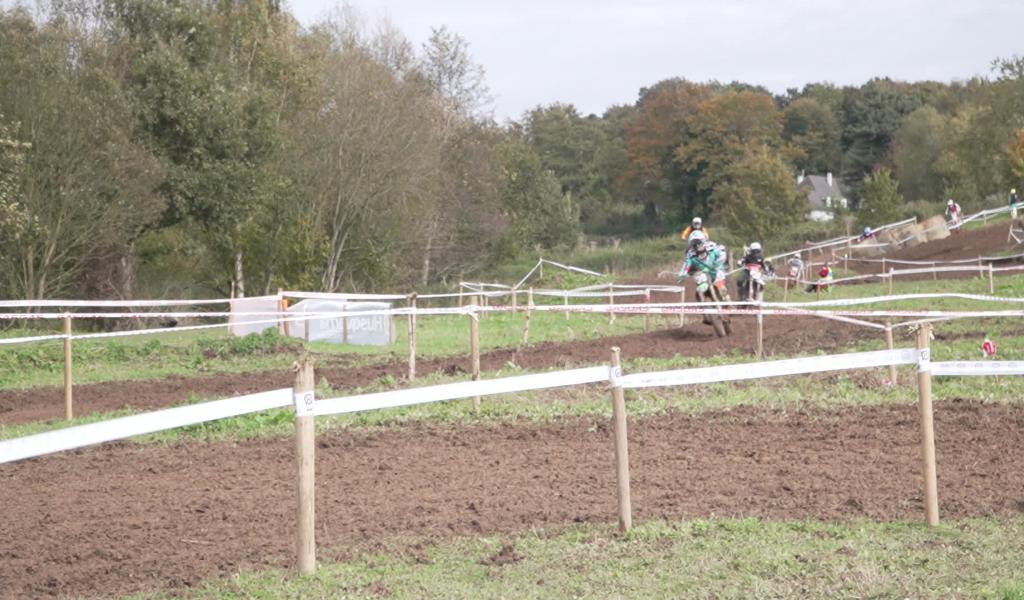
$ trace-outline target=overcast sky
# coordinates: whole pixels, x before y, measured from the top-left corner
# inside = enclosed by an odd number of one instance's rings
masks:
[[[976,75],[989,75],[991,59],[1024,53],[1024,0],[637,0],[350,0],[350,4],[370,20],[386,16],[418,46],[429,36],[431,27],[445,26],[467,39],[473,58],[486,69],[487,81],[496,98],[494,107],[497,118],[519,118],[526,109],[559,101],[573,104],[583,113],[600,113],[613,104],[634,103],[640,88],[676,76],[694,80],[740,81],[763,85],[775,92],[817,81],[857,85],[877,75],[912,81],[967,79]],[[305,24],[311,24],[339,0],[288,0],[293,12]]]

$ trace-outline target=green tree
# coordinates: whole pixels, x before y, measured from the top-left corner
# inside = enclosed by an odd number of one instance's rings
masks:
[[[883,167],[864,177],[861,204],[858,213],[858,224],[862,227],[868,226],[875,227],[896,221],[899,216],[899,209],[903,202],[903,198],[899,192],[897,183],[889,170]]]
[[[937,167],[937,164],[948,144],[949,130],[948,120],[934,108],[926,105],[909,114],[894,135],[893,144],[893,160],[897,178],[905,196],[913,200],[925,200],[934,202],[940,199],[947,185]]]
[[[538,245],[544,248],[551,248],[575,244],[579,234],[579,213],[571,194],[563,194],[558,180],[551,172],[544,169],[538,155],[525,140],[513,138],[501,146],[500,154],[504,168],[504,179],[500,193],[506,213],[510,219],[510,230],[506,245],[506,251],[515,254]]]
[[[21,125],[0,138],[15,135],[16,146],[7,145],[7,224],[17,223],[18,238],[0,237],[0,291],[11,297],[48,298],[57,294],[131,294],[125,285],[131,279],[115,268],[89,280],[93,265],[119,265],[141,232],[154,223],[164,203],[153,193],[161,172],[151,154],[134,141],[129,99],[119,86],[118,62],[108,53],[102,36],[60,18],[38,23],[22,11],[0,13],[0,112]]]
[[[715,187],[710,199],[716,208],[716,219],[731,231],[750,241],[767,239],[771,233],[803,220],[806,212],[806,197],[796,191],[789,167],[778,154],[763,146],[732,162],[726,167],[721,180]]]
[[[815,174],[830,172],[838,173],[841,167],[840,126],[837,118],[832,110],[811,97],[803,97],[795,100],[787,106],[783,114],[783,138],[792,145],[801,150],[802,156],[794,160],[796,168]]]
[[[842,100],[842,121],[843,125],[842,142],[844,153],[842,167],[842,177],[853,197],[859,199],[864,177],[876,168],[890,165],[892,138],[906,116],[922,104],[920,93],[911,86],[886,79],[873,79],[859,88],[848,88]]]

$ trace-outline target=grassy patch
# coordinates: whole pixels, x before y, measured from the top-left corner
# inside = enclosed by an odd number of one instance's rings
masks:
[[[848,598],[884,597],[943,598],[953,597],[1018,598],[1024,584],[1024,564],[1011,558],[1024,552],[1024,520],[979,519],[944,523],[935,529],[908,522],[883,523],[857,522],[839,524],[808,521],[789,522],[714,518],[680,522],[651,521],[639,524],[626,537],[618,536],[610,525],[585,525],[553,531],[539,530],[512,537],[486,537],[456,540],[438,545],[415,544],[412,540],[395,541],[374,553],[359,553],[344,562],[323,561],[314,576],[301,578],[281,569],[242,573],[229,580],[214,582],[193,594],[197,598],[339,598],[672,598],[695,597]]]

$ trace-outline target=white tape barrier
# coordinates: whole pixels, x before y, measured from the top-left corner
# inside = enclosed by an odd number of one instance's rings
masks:
[[[976,258],[941,261],[919,261],[895,259],[880,259],[858,258],[851,257],[847,259],[851,262],[857,262],[880,263],[884,262],[894,264],[919,265],[932,265],[936,266],[953,265],[972,263],[976,263],[980,260],[984,262],[990,262],[1007,261],[1024,259],[1024,254],[1015,254],[1017,255],[999,256],[980,256]]]
[[[546,259],[542,259],[543,262],[562,269],[597,277],[601,277],[601,274],[593,271],[577,267],[563,264],[553,261]]]
[[[221,400],[161,410],[85,425],[66,428],[0,442],[0,463],[4,463],[136,436],[191,425],[287,406],[293,404],[292,389],[287,388]]]
[[[320,416],[413,405],[447,400],[569,386],[609,381],[609,367],[601,366],[554,372],[477,381],[464,382],[330,399],[316,401],[314,415]]]
[[[111,300],[0,300],[0,308],[26,307],[30,308],[63,307],[157,307],[220,304],[229,304],[237,299],[211,299],[189,300],[178,299],[176,300],[137,300],[133,301]],[[244,298],[246,300],[265,298],[273,298],[277,296],[262,296],[258,297]]]
[[[857,239],[857,236],[841,237],[835,238],[814,244],[807,247],[781,254],[770,256],[767,260],[774,260],[790,256],[817,251],[835,246],[844,245]],[[884,225],[872,229],[876,234],[891,228],[900,227],[912,223],[916,223],[917,219],[915,217],[901,221]]]
[[[779,309],[775,314],[784,314],[788,311],[805,311],[812,308],[833,307],[842,307],[909,300],[934,299],[960,299],[990,302],[1024,304],[1024,298],[1004,297],[976,294],[950,293],[918,293],[862,298],[830,299],[802,302],[765,302],[761,305],[766,309]],[[348,316],[384,315],[403,316],[412,314],[421,315],[472,315],[476,313],[509,311],[510,306],[500,305],[468,305],[461,307],[435,308],[396,308],[353,312],[335,311],[303,313],[300,317],[289,313],[285,318],[278,317],[283,313],[270,311],[257,311],[234,313],[237,316],[267,316],[267,323],[288,322]],[[572,305],[535,305],[533,310],[560,312],[614,312],[644,311],[669,313],[694,309],[700,312],[720,308],[750,306],[745,302],[734,301],[718,303],[689,302],[683,303],[648,303]],[[219,312],[118,313],[75,313],[74,318],[118,318],[144,316],[189,318],[229,316],[233,313]],[[912,311],[891,311],[891,316],[921,315],[980,316],[1005,316],[1006,311],[971,311],[967,312],[945,311]],[[61,313],[0,313],[0,319],[62,319],[65,315]],[[890,313],[876,311],[861,313],[846,311],[839,314],[854,316],[861,314],[873,316],[885,316]],[[121,331],[102,334],[88,334],[97,337],[108,337],[121,334]],[[747,314],[750,310],[741,310],[735,314]]]
[[[931,362],[932,374],[936,376],[976,376],[999,375],[1024,375],[1024,361],[944,361],[944,362]]]
[[[918,363],[918,353],[916,349],[900,349],[837,355],[822,356],[753,363],[625,375],[620,378],[619,383],[623,388],[639,388],[701,384],[794,375],[820,372]]]

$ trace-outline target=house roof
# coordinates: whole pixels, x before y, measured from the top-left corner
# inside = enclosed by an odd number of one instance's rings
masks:
[[[830,197],[836,200],[846,197],[846,192],[839,183],[836,177],[832,177],[832,185],[829,186],[826,176],[814,175],[807,175],[800,184],[796,185],[798,190],[803,191],[807,194],[808,201],[811,207],[820,209],[831,208],[826,205],[825,199]]]

